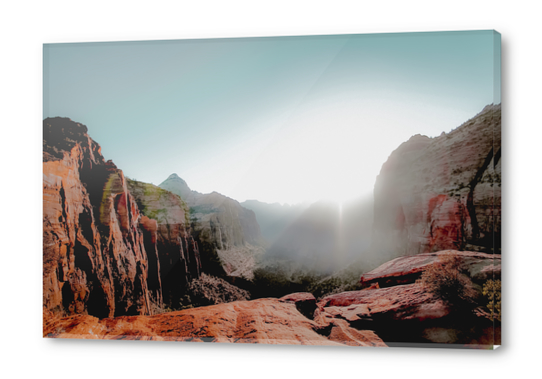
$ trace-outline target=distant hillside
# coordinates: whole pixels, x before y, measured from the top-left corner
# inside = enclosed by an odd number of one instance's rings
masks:
[[[194,235],[202,251],[202,255],[217,258],[212,262],[208,262],[207,267],[211,267],[211,273],[220,276],[237,276],[251,279],[258,259],[263,253],[265,242],[261,234],[260,228],[253,211],[247,209],[241,206],[237,201],[215,192],[208,194],[202,194],[191,190],[185,181],[176,174],[172,174],[158,186],[179,195],[189,206],[192,227]]]
[[[372,226],[372,203],[370,199],[361,199],[341,205],[331,202],[317,202],[312,204],[292,205],[268,204],[252,200],[242,203],[254,210],[258,220],[262,220],[262,233],[268,238],[269,246],[265,256],[269,260],[282,260],[292,269],[296,267],[303,267],[317,272],[330,273],[360,257],[362,252],[370,245]]]
[[[287,204],[274,203],[270,204],[256,200],[248,200],[241,203],[242,206],[253,211],[260,226],[262,235],[269,243],[273,243],[285,230],[290,225],[308,208],[309,204],[307,203],[291,205]]]

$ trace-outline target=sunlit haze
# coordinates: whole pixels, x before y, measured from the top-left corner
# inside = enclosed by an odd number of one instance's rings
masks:
[[[176,172],[194,190],[204,193],[216,191],[239,201],[254,199],[267,202],[294,203],[327,199],[341,202],[370,194],[382,165],[394,149],[415,134],[437,136],[458,126],[492,103],[501,102],[494,93],[500,69],[494,65],[493,31],[332,36],[67,44],[44,45],[44,117],[67,117],[88,126],[90,136],[100,144],[105,158],[110,159],[130,177],[157,185]]]

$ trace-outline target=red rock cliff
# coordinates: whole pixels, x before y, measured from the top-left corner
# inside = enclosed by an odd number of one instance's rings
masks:
[[[128,189],[126,180],[122,172],[111,161],[105,162],[100,152],[100,146],[88,136],[86,127],[65,118],[50,118],[44,120],[43,165],[43,229],[44,285],[43,300],[45,308],[56,313],[76,314],[90,314],[101,318],[122,315],[141,315],[150,314],[150,296],[156,302],[161,303],[160,283],[150,283],[151,287],[155,288],[154,294],[149,291],[149,277],[158,278],[157,272],[148,272],[149,253],[156,262],[157,250],[146,251],[140,211]],[[154,230],[150,226],[147,230],[151,246]]]
[[[164,302],[170,307],[176,308],[183,293],[190,280],[200,277],[202,266],[198,246],[191,233],[188,205],[179,196],[154,185],[129,179],[127,182],[130,192],[134,197],[141,211],[145,215],[142,219],[142,226],[146,233],[156,237],[155,241],[151,241],[146,247],[148,252],[152,250],[158,250],[158,261],[149,260],[149,265],[156,266],[160,274],[155,283],[161,283]]]
[[[434,138],[418,135],[414,136],[394,151],[383,166],[375,184],[374,197],[375,201],[372,250],[379,254],[381,263],[394,257],[449,249],[482,251],[491,253],[500,251],[500,219],[501,209],[500,200],[501,170],[500,160],[501,132],[501,105],[492,105],[484,108],[482,112],[451,132]]]
[[[257,258],[264,253],[264,240],[254,212],[241,206],[237,201],[216,192],[204,194],[191,190],[185,181],[175,174],[171,174],[159,187],[179,196],[190,209],[192,233],[200,248],[204,267],[206,272],[216,276],[243,277],[250,280],[254,276],[253,272],[256,266]]]

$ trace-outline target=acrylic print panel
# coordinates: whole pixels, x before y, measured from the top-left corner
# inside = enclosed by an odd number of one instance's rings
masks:
[[[44,48],[43,193],[43,330],[44,337],[391,347],[398,346],[492,348],[500,344],[501,316],[500,274],[501,178],[500,34],[493,31],[446,32],[189,40],[48,44]]]

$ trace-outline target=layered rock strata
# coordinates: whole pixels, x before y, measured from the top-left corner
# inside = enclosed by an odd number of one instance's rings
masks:
[[[130,339],[213,342],[370,346],[414,346],[427,347],[432,345],[471,348],[493,348],[500,343],[500,321],[492,320],[487,309],[487,299],[474,297],[472,306],[466,309],[443,300],[432,293],[421,283],[415,281],[409,273],[423,271],[433,263],[421,262],[417,256],[386,265],[376,270],[368,280],[379,278],[392,278],[391,283],[398,278],[407,278],[385,288],[370,287],[363,290],[343,292],[325,297],[318,302],[310,293],[294,293],[279,299],[268,298],[249,301],[240,301],[148,316],[119,317],[101,320],[87,315],[60,317],[48,311],[44,312],[44,336],[58,338]],[[480,253],[448,251],[436,256],[451,255],[462,258],[469,276],[473,281],[483,270],[491,273],[495,256]],[[495,273],[486,277],[494,278],[499,274]]]
[[[393,152],[383,166],[375,184],[374,197],[375,201],[372,250],[380,254],[380,263],[397,256],[418,254],[448,249],[481,251],[491,253],[500,252],[501,178],[501,131],[501,104],[486,106],[481,113],[449,133],[434,138],[418,135],[414,136]]]
[[[173,173],[165,181],[161,183],[159,187],[178,195],[186,202],[190,209],[191,225],[194,236],[200,247],[205,258],[214,257],[214,261],[208,261],[206,266],[211,274],[221,276],[242,277],[248,279],[253,279],[253,272],[259,258],[263,255],[265,243],[255,216],[254,212],[243,207],[236,201],[218,193],[203,194],[191,190],[185,181]]]
[[[501,255],[466,251],[443,250],[443,251],[431,253],[424,253],[416,255],[396,258],[361,276],[360,282],[362,286],[366,287],[378,285],[379,288],[389,287],[401,284],[408,284],[413,283],[420,277],[427,267],[439,261],[440,258],[452,255],[459,258],[462,266],[469,272],[469,275],[474,282],[481,284],[490,279],[501,279]]]
[[[489,280],[501,279],[500,255],[448,250],[434,253],[397,258],[362,276],[361,283],[368,288],[362,290],[343,292],[325,297],[317,303],[318,308],[315,313],[315,320],[334,318],[346,320],[353,328],[374,330],[388,345],[399,346],[413,346],[430,343],[454,344],[458,346],[487,348],[500,344],[500,322],[489,317],[487,297],[482,296],[482,286]],[[445,300],[436,295],[417,279],[429,268],[441,260],[450,257],[457,259],[473,290],[467,302],[460,304]]]
[[[100,317],[109,317],[127,314],[149,314],[152,294],[148,287],[154,288],[154,300],[160,302],[160,285],[156,281],[158,267],[149,267],[149,262],[157,260],[156,251],[146,252],[144,234],[140,228],[141,213],[128,189],[124,175],[111,161],[105,162],[100,152],[100,146],[88,136],[85,126],[64,118],[50,118],[43,121],[44,134],[43,149],[43,276],[44,286],[43,301],[46,309],[69,314],[90,314]],[[149,234],[153,234],[152,225],[149,224]]]
[[[157,284],[161,284],[164,301],[168,306],[173,307],[177,305],[187,286],[192,279],[197,279],[201,273],[201,261],[198,246],[191,233],[190,225],[189,210],[186,204],[179,196],[154,185],[129,179],[126,184],[143,215],[140,222],[140,226],[148,235],[147,251],[158,251],[158,261],[152,263],[153,267],[157,267],[158,271],[154,270],[150,272],[159,272],[159,277],[152,281]]]
[[[280,344],[373,346],[382,347],[387,345],[371,330],[357,330],[349,326],[347,322],[338,319],[322,324],[307,318],[298,312],[294,304],[281,302],[276,299],[260,299],[252,301],[242,301],[197,308],[151,316],[137,316],[100,320],[94,317],[83,315],[61,318],[46,314],[44,320],[44,336],[60,338],[109,339],[132,339],[178,341]]]

